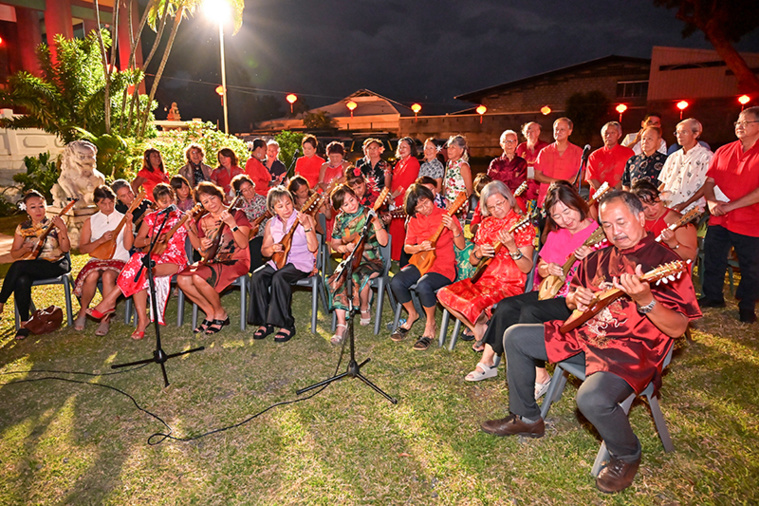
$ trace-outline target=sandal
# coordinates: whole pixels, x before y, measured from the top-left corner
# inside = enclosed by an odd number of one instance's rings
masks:
[[[230,320],[228,316],[225,320],[215,319],[212,321],[210,326],[208,326],[205,332],[206,335],[211,335],[217,333],[222,330],[224,326],[230,325]]]
[[[330,342],[333,345],[338,345],[342,344],[345,339],[346,335],[347,325],[345,324],[337,324],[335,334],[331,337]],[[338,329],[343,328],[343,332],[338,334]]]
[[[408,328],[402,327],[404,326],[399,326],[391,335],[391,340],[398,342],[403,341],[408,333],[416,322],[420,319],[418,318],[410,324]]]
[[[542,383],[535,382],[534,393],[534,399],[537,400],[546,394],[550,386],[551,382],[551,377],[546,382]]]
[[[205,333],[210,325],[212,324],[213,320],[209,320],[204,318],[200,325],[199,325],[192,331],[195,333]]]
[[[287,329],[289,328],[281,328],[275,336],[274,341],[278,343],[283,343],[288,341],[296,334],[295,328]]]
[[[371,314],[370,309],[365,309],[367,310],[360,310],[361,317],[360,320],[360,325],[362,326],[366,326],[370,324],[371,322]]]
[[[271,325],[263,325],[254,333],[253,338],[256,340],[260,340],[264,339],[268,336],[274,331],[274,327]]]
[[[481,353],[485,350],[485,346],[484,337],[483,339],[477,340],[472,346],[472,350],[477,353]]]
[[[433,339],[433,338],[427,336],[423,336],[413,345],[413,349],[419,351],[426,351],[429,347]]]
[[[29,336],[30,335],[30,331],[28,329],[24,328],[20,328],[17,332],[15,336],[16,341],[17,340],[22,340]]]
[[[145,331],[140,331],[136,330],[131,334],[131,338],[134,340],[141,340],[143,339],[145,335]]]
[[[87,308],[85,312],[89,316],[96,320],[101,320],[107,316],[115,313],[115,307],[109,309],[104,312],[101,312],[94,308]]]
[[[465,376],[465,381],[474,382],[496,377],[498,373],[496,365],[489,366],[481,362],[477,364],[475,369]]]
[[[80,312],[79,316],[76,319],[74,323],[74,329],[77,331],[82,331],[85,329],[87,317],[87,313],[85,312]]]
[[[475,337],[471,330],[469,328],[465,328],[460,337],[461,340],[464,341],[468,342],[473,341]]]
[[[98,327],[95,332],[96,337],[97,336],[106,336],[110,329],[110,318],[104,318],[100,323]]]

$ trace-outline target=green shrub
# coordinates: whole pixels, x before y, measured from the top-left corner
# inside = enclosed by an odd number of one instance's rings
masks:
[[[187,163],[184,154],[186,147],[193,142],[200,144],[206,153],[204,163],[212,167],[218,167],[216,155],[219,150],[226,147],[232,149],[236,154],[239,160],[239,164],[243,167],[250,155],[249,151],[245,142],[238,138],[219,131],[212,122],[192,122],[187,130],[172,130],[160,133],[156,138],[150,140],[150,142],[142,143],[138,151],[141,153],[150,146],[159,150],[162,154],[165,170],[170,174],[176,174],[181,167]]]
[[[289,168],[292,163],[294,154],[296,149],[300,149],[302,140],[304,136],[303,133],[284,130],[275,136],[275,140],[279,143],[280,149],[279,159]],[[299,156],[302,156],[302,152],[299,152]]]
[[[59,175],[59,170],[55,161],[50,160],[50,152],[41,153],[36,157],[25,157],[24,161],[26,168],[26,173],[20,173],[13,176],[14,181],[21,184],[20,191],[23,193],[30,190],[36,190],[43,194],[48,201],[52,198],[51,191],[52,186],[57,182]]]

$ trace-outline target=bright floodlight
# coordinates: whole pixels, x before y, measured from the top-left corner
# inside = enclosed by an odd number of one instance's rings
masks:
[[[204,0],[202,8],[206,17],[219,24],[226,22],[230,16],[230,7],[227,0]]]

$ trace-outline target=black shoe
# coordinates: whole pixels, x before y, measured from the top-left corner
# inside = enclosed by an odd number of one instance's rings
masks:
[[[637,472],[640,462],[640,456],[637,460],[630,462],[622,461],[612,456],[607,466],[602,469],[597,478],[596,483],[597,488],[605,493],[615,493],[623,490],[631,485]]]
[[[263,325],[259,327],[259,329],[254,333],[253,338],[256,340],[260,340],[264,339],[268,336],[274,331],[274,327],[271,325]],[[262,330],[260,327],[265,327]]]
[[[289,329],[285,328],[281,328],[279,332],[275,335],[274,342],[279,343],[283,343],[288,341],[296,334],[295,328],[291,328]]]
[[[753,323],[757,321],[757,317],[755,312],[753,309],[749,309],[739,308],[739,321],[746,323]]]
[[[461,333],[460,340],[462,341],[469,342],[474,341],[475,337],[473,333],[467,328],[466,330]]]
[[[230,325],[230,320],[228,316],[225,320],[216,319],[212,320],[211,325],[208,326],[205,332],[205,335],[211,335],[220,332],[224,326]]]
[[[515,415],[511,415],[506,418],[486,421],[481,424],[481,427],[484,432],[498,436],[506,436],[517,435],[538,438],[543,436],[545,432],[545,424],[542,418],[533,423],[526,423],[519,417]]]
[[[718,300],[710,299],[706,297],[702,297],[697,300],[698,303],[701,308],[721,308],[726,306],[724,300]]]

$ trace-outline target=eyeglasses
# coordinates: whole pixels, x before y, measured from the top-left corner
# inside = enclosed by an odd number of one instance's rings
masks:
[[[506,144],[512,144],[517,143],[517,141],[512,139],[507,139],[503,141],[505,145]]]
[[[734,122],[734,126],[736,127],[740,126],[745,127],[749,124],[752,123],[759,123],[759,120],[754,120],[752,121],[738,121]]]
[[[503,200],[491,206],[486,206],[488,210],[492,212],[493,210],[497,208],[501,208],[505,205],[506,201],[507,200]]]

